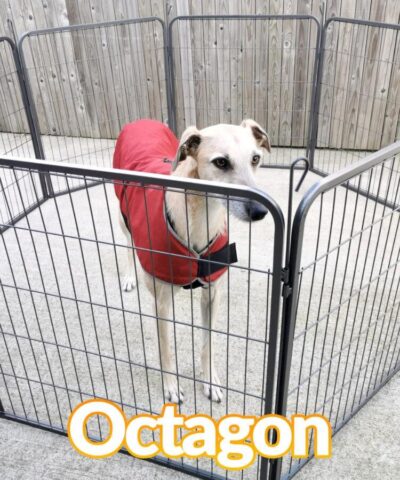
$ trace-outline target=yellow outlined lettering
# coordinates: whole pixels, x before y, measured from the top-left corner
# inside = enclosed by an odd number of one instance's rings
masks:
[[[133,416],[128,422],[120,407],[109,400],[92,399],[79,404],[70,415],[67,428],[70,441],[74,449],[81,454],[94,459],[112,456],[124,445],[131,455],[140,458],[151,458],[161,453],[168,458],[179,458],[184,456],[193,459],[204,457],[212,459],[221,467],[228,470],[242,470],[250,466],[255,460],[257,454],[267,458],[280,458],[290,452],[294,458],[305,458],[309,456],[309,444],[311,430],[314,437],[315,458],[330,458],[332,451],[332,430],[329,421],[320,414],[308,415],[296,414],[292,416],[290,422],[286,417],[271,414],[260,417],[230,414],[223,417],[218,421],[206,414],[187,415],[179,414],[176,404],[164,404],[160,415],[141,414]],[[109,429],[107,437],[101,441],[94,441],[87,436],[87,421],[95,415],[102,416],[108,421]],[[159,441],[154,434],[152,441],[144,442],[140,434],[145,430],[156,432],[159,436]],[[187,431],[178,442],[178,431]],[[272,429],[276,433],[273,439],[271,433]]]
[[[121,447],[124,441],[126,426],[126,419],[124,413],[121,408],[111,401],[104,400],[90,399],[78,405],[72,412],[69,418],[67,428],[68,436],[73,447],[77,451],[81,454],[90,458],[105,458],[114,455]],[[86,433],[86,427],[88,419],[94,415],[100,415],[105,417],[109,424],[109,434],[105,440],[98,442],[93,441],[89,439]]]
[[[330,458],[332,454],[332,441],[331,424],[325,417],[319,414],[305,415],[297,414],[292,416],[293,435],[294,435],[291,452],[294,458],[307,458],[309,455],[309,430],[312,429],[314,434],[314,454],[316,458]]]

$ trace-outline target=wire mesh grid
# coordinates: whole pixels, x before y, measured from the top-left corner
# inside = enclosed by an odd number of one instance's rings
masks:
[[[399,336],[400,238],[399,234],[400,218],[400,154],[386,156],[386,160],[349,180],[318,195],[306,215],[303,243],[308,246],[302,250],[300,267],[298,271],[298,297],[295,307],[295,326],[290,381],[288,389],[288,414],[299,412],[323,414],[331,421],[333,431],[337,431],[400,367]],[[284,477],[291,477],[306,461],[287,458],[283,467]],[[354,189],[348,189],[350,180]]]
[[[124,124],[139,118],[153,118],[162,121],[168,121],[165,62],[164,31],[162,20],[150,18],[111,22],[100,24],[74,26],[30,32],[20,39],[20,50],[34,105],[45,156],[49,160],[110,167],[116,139]],[[56,183],[54,188],[57,193],[61,188]]]
[[[41,185],[42,179],[40,175],[29,175],[28,173],[20,171],[15,174],[7,170],[1,169],[0,174],[0,233],[26,215],[26,213],[37,207],[37,204],[44,201],[44,197]]]
[[[173,99],[176,118],[176,130],[180,135],[187,125],[196,125],[200,128],[219,123],[240,124],[244,118],[252,118],[265,127],[269,134],[273,145],[279,146],[266,161],[268,166],[289,166],[292,159],[305,154],[309,135],[309,126],[317,49],[319,40],[319,25],[315,18],[306,16],[246,16],[218,16],[178,17],[171,22],[170,33]]]
[[[67,417],[74,406],[89,397],[107,398],[121,405],[128,416],[140,413],[159,413],[164,403],[170,400],[165,383],[167,377],[176,374],[178,389],[184,391],[184,402],[178,407],[184,414],[207,413],[216,419],[230,412],[258,415],[272,407],[273,383],[266,392],[268,369],[274,371],[275,354],[270,342],[276,344],[277,318],[272,322],[271,313],[279,304],[280,271],[274,273],[273,266],[279,264],[282,241],[275,245],[274,238],[277,233],[272,216],[261,222],[240,223],[228,214],[227,225],[230,240],[236,242],[239,261],[229,266],[226,278],[218,289],[202,288],[178,292],[169,284],[158,285],[155,293],[165,300],[155,303],[152,293],[153,279],[143,274],[138,258],[121,230],[114,185],[120,181],[95,177],[89,173],[80,177],[87,185],[102,180],[97,186],[51,198],[1,235],[0,252],[1,273],[0,314],[0,380],[3,406],[10,416],[65,432]],[[248,194],[232,189],[230,194],[195,191],[185,188],[170,188],[190,212],[191,201],[205,202],[211,215],[216,201],[230,212],[232,205],[249,201]],[[202,347],[211,330],[220,387],[223,397],[220,403],[211,401],[203,392],[208,380],[202,373]],[[254,478],[262,467],[259,459],[247,472],[226,472],[207,459],[181,459],[177,467],[194,469],[198,475],[213,474],[217,478]],[[167,365],[160,361],[165,325],[169,325],[173,361]],[[200,304],[209,309],[216,307],[212,297],[221,296],[217,321],[209,327],[207,310],[202,318]],[[94,439],[106,438],[107,426],[97,419],[89,424],[89,433]],[[153,190],[167,187],[133,182],[124,181],[125,188],[141,188],[145,197]],[[133,275],[135,286],[129,293],[123,290],[125,273]],[[78,175],[65,172],[51,173],[51,179],[59,175],[67,185]],[[37,175],[36,167],[20,170],[30,176]],[[133,259],[133,272],[127,272],[128,256]],[[16,164],[13,169],[2,166],[16,176],[20,169]],[[150,255],[158,256],[163,254],[150,249]],[[173,260],[173,254],[168,254],[169,261]],[[206,230],[209,221],[204,219]]]
[[[332,18],[325,24],[321,54],[322,65],[317,94],[320,98],[315,121],[319,127],[313,165],[314,169],[324,174],[330,174],[359,159],[394,142],[399,136],[399,123],[400,93],[398,87],[399,82],[400,48],[399,26],[372,22]]]

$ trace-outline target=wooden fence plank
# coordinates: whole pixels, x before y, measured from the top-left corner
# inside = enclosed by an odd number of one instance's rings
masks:
[[[367,138],[363,138],[359,145],[367,145],[367,149],[378,149],[385,145],[381,143],[385,124],[385,116],[387,113],[386,105],[387,107],[393,61],[395,55],[396,33],[392,28],[387,30],[381,30],[379,36],[380,43],[379,48],[376,53],[376,62],[379,66],[377,70],[375,82],[370,84],[369,96],[373,99],[371,112],[368,124],[373,125],[371,133]],[[397,18],[400,12],[399,3],[392,0],[387,0],[386,5],[386,9],[381,11],[382,16],[381,21],[388,22],[392,17],[393,11],[397,11]]]
[[[344,125],[345,122],[347,129],[346,101],[349,78],[349,74],[351,67],[351,54],[353,42],[354,26],[350,24],[341,24],[335,24],[333,28],[337,28],[339,32],[336,57],[334,70],[333,91],[333,99],[330,111],[328,112],[329,116],[329,136],[326,147],[341,148]],[[354,16],[354,4],[350,4],[343,1],[340,15],[345,16]]]
[[[179,122],[180,128],[180,134],[186,127],[196,124],[196,101],[194,87],[194,78],[192,48],[192,23],[188,21],[179,21],[174,28],[176,43],[177,47],[174,52],[175,60],[175,71],[182,72],[182,77],[181,82],[174,82],[177,89],[177,93],[176,98],[177,102],[176,109],[179,116],[183,115],[183,119]],[[177,15],[182,16],[189,14],[189,6],[187,0],[177,0]]]
[[[270,20],[269,31],[269,48],[268,71],[268,130],[273,145],[279,145],[280,139],[279,133],[281,107],[280,98],[281,75],[282,65],[283,34],[282,31],[282,22],[277,20]],[[280,9],[280,2],[276,0],[271,0],[270,8],[272,14],[279,13]]]
[[[223,123],[231,123],[231,102],[230,98],[231,80],[231,69],[229,37],[229,26],[227,22],[219,21],[216,27],[216,31],[218,75],[220,82],[218,90],[218,100],[220,111],[220,121]],[[218,13],[226,15],[229,11],[229,2],[224,0],[218,3],[220,9]]]
[[[338,113],[338,117],[341,119],[342,127],[341,147],[345,145],[349,148],[355,148],[356,144],[356,136],[358,124],[358,113],[360,102],[360,87],[362,79],[364,66],[365,48],[367,36],[367,30],[361,26],[353,25],[352,30],[351,43],[349,51],[350,58],[348,64],[349,66],[348,73],[341,86],[346,92],[346,99]],[[369,1],[363,3],[361,12],[356,12],[356,16],[358,13],[362,16],[366,15],[370,8]]]
[[[11,47],[5,42],[0,42],[0,104],[3,106],[0,109],[0,131],[7,132],[27,132],[27,124],[23,109],[18,80]]]
[[[320,100],[318,122],[318,146],[325,147],[330,145],[331,112],[336,91],[334,86],[336,65],[338,59],[338,55],[337,51],[339,43],[339,36],[340,28],[331,23],[327,32],[324,56],[324,64]],[[327,18],[338,15],[340,10],[340,0],[334,4],[333,1],[327,9]]]
[[[279,117],[279,139],[278,144],[284,146],[290,146],[292,142],[292,135],[293,99],[293,93],[295,88],[294,78],[296,38],[296,22],[292,20],[279,20],[281,32],[281,65],[279,105],[280,114]],[[284,1],[285,8],[284,13],[293,14],[293,1]],[[296,66],[302,70],[304,67],[304,58],[298,58],[299,65]]]
[[[231,118],[231,123],[239,125],[242,120],[242,100],[243,96],[241,63],[242,59],[242,39],[240,35],[240,21],[236,20],[230,20],[228,26],[229,49],[230,69],[231,73],[230,92]],[[229,14],[240,13],[240,0],[233,0],[229,2]]]
[[[309,92],[309,87],[312,80],[312,70],[314,63],[312,47],[314,47],[316,39],[311,34],[315,29],[314,25],[307,21],[302,20],[295,22],[295,34],[291,48],[294,54],[294,76],[292,88],[293,92],[293,112],[291,122],[292,126],[291,139],[291,145],[296,146],[303,146],[307,142],[308,113],[311,103],[311,98]],[[307,1],[297,5],[297,13],[302,14],[311,14],[311,2]]]

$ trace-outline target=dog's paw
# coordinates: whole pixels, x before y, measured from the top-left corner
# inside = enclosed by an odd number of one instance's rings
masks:
[[[215,402],[221,403],[221,402],[223,398],[223,394],[222,390],[220,386],[220,381],[218,375],[214,372],[212,375],[212,384],[208,383],[204,383],[203,386],[203,391],[205,395],[208,399],[210,399]]]
[[[122,283],[122,287],[123,291],[128,292],[132,291],[135,287],[134,278],[128,275],[127,275],[123,278]]]
[[[169,375],[165,378],[164,382],[165,398],[166,402],[170,402],[172,403],[179,404],[183,403],[184,399],[184,394],[181,388],[178,388],[177,377]]]

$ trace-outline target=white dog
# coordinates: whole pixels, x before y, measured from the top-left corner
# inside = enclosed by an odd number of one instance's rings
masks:
[[[121,227],[126,235],[128,246],[135,245],[136,252],[145,273],[145,283],[154,297],[155,314],[158,320],[161,362],[166,400],[176,403],[183,402],[183,393],[178,387],[174,360],[170,350],[170,322],[168,318],[173,296],[181,286],[188,288],[203,287],[201,302],[203,328],[203,336],[201,357],[205,395],[218,403],[222,400],[222,391],[214,360],[214,350],[211,332],[215,327],[219,304],[221,279],[227,264],[236,261],[234,248],[227,246],[226,223],[226,203],[220,199],[193,194],[186,195],[175,190],[145,189],[140,186],[116,186],[115,190],[119,199],[121,212]],[[125,126],[118,139],[114,156],[114,167],[127,169],[169,174],[180,177],[208,180],[256,187],[254,175],[264,155],[271,150],[269,137],[259,124],[249,119],[243,121],[240,126],[220,124],[199,130],[190,126],[183,134],[179,143],[171,131],[162,123],[150,120],[141,120]],[[241,220],[254,221],[264,218],[267,212],[265,207],[253,201],[230,200],[230,211]],[[123,289],[128,292],[134,288],[134,259],[131,251],[127,249],[127,274],[123,281]],[[165,159],[174,158],[172,167]],[[201,262],[204,258],[210,261]]]

